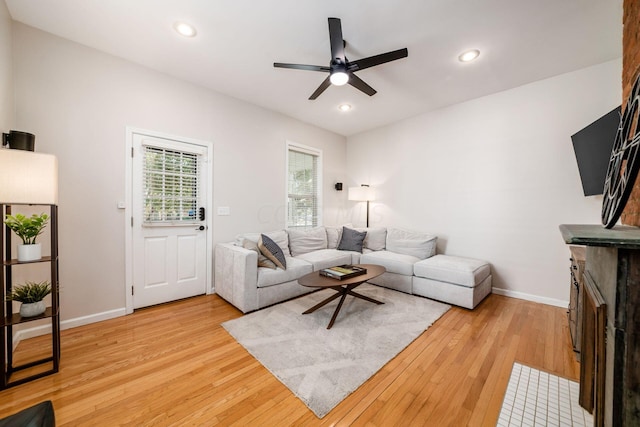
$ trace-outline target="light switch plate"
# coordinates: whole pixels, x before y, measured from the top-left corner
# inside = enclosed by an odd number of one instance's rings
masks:
[[[230,215],[230,207],[218,207],[217,210],[217,214],[220,216],[226,216]]]

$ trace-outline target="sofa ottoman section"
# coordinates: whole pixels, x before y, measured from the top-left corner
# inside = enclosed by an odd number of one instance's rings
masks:
[[[481,260],[445,255],[437,255],[418,262],[414,265],[413,294],[419,295],[463,307],[472,309],[491,292],[492,277],[489,263]]]

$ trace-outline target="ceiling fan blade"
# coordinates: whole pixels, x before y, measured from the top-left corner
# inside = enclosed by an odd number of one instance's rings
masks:
[[[346,63],[345,55],[344,50],[344,42],[342,34],[341,24],[341,20],[338,18],[328,18],[332,61],[336,59],[341,59],[342,63]]]
[[[279,68],[283,68],[303,70],[313,71],[328,72],[330,71],[330,67],[324,66],[310,65],[300,64],[278,63],[274,63],[274,67]]]
[[[385,53],[369,57],[353,61],[348,64],[348,71],[356,71],[361,70],[385,63],[399,59],[404,58],[408,56],[408,52],[407,48],[401,49]]]
[[[378,92],[370,86],[361,79],[354,74],[350,72],[349,75],[349,79],[348,83],[354,87],[365,93],[370,96],[372,96]]]
[[[314,100],[321,94],[331,85],[330,79],[331,78],[327,77],[314,92],[309,98],[309,100]]]

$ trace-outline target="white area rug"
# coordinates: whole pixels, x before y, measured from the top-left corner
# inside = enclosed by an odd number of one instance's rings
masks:
[[[514,364],[497,425],[499,427],[533,426],[537,427],[558,426],[575,426],[588,427],[593,426],[593,418],[587,411],[580,407],[578,402],[579,390],[579,383],[517,363]]]
[[[378,305],[353,297],[347,297],[334,325],[330,330],[326,329],[339,299],[332,302],[312,313],[305,315],[300,314],[331,295],[334,291],[324,290],[225,322],[222,326],[317,415],[320,419],[400,352],[448,310],[450,306],[427,299],[363,283],[354,291],[386,303]]]

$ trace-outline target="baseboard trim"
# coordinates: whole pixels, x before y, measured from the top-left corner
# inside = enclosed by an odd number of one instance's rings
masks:
[[[567,308],[570,302],[566,301],[552,298],[542,297],[537,295],[529,294],[521,292],[498,288],[492,288],[492,293],[504,296],[525,300],[544,304],[563,308]]]
[[[60,322],[60,329],[64,330],[102,321],[126,315],[126,308],[120,308],[100,313],[75,318],[66,320]],[[13,338],[13,343],[14,351],[21,340],[35,337],[51,333],[51,325],[47,324],[17,331]]]

